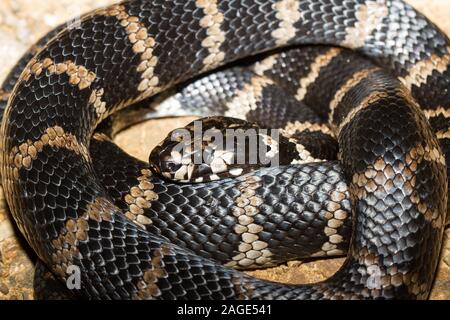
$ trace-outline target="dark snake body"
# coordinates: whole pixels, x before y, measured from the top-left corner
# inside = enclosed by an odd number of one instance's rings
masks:
[[[11,210],[22,232],[42,260],[64,280],[66,268],[73,263],[82,269],[82,294],[90,298],[389,298],[427,298],[438,259],[447,206],[447,181],[444,158],[435,135],[408,92],[398,80],[364,62],[346,74],[335,68],[331,83],[323,85],[328,91],[319,95],[309,88],[303,99],[325,119],[329,119],[339,140],[341,163],[331,162],[265,169],[236,179],[192,186],[170,184],[152,175],[143,162],[133,162],[114,146],[104,141],[90,139],[97,124],[110,113],[205,71],[246,56],[286,45],[316,43],[349,46],[351,37],[361,44],[353,46],[411,85],[414,97],[428,114],[446,155],[448,121],[446,117],[448,40],[440,31],[410,7],[399,1],[266,1],[262,5],[251,1],[190,1],[185,2],[129,1],[85,16],[80,27],[59,33],[26,67],[14,89],[2,122],[2,181]],[[345,241],[330,234],[311,238],[308,233],[333,221],[331,229],[349,228],[350,200],[354,208],[353,237],[347,261],[338,273],[324,283],[297,286],[272,283],[252,278],[215,263],[243,254],[234,264],[253,259],[256,264],[277,263],[277,256],[269,249],[309,242],[315,248],[328,241],[330,250],[345,250]],[[146,213],[153,222],[143,230],[121,214],[137,219],[146,202],[151,204]],[[252,246],[252,257],[232,245],[238,242]],[[342,94],[329,118],[329,105],[341,89]],[[362,38],[355,31],[361,24],[371,31]],[[421,65],[424,77],[407,78]],[[113,155],[118,161],[109,166],[105,164]],[[347,82],[358,75],[359,81]],[[374,8],[377,14],[366,14]],[[94,172],[101,172],[99,181]]]

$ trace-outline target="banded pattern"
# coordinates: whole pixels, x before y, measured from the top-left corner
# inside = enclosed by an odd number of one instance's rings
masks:
[[[203,9],[204,17],[200,21],[200,26],[207,29],[207,37],[202,42],[202,46],[208,49],[209,54],[203,61],[206,70],[212,69],[223,61],[225,57],[225,52],[219,50],[225,39],[225,32],[221,30],[221,25],[224,20],[224,16],[222,12],[220,12],[217,6],[217,0],[198,0],[196,3],[197,6]]]
[[[65,133],[63,128],[58,126],[48,128],[38,141],[28,141],[23,143],[18,147],[13,148],[9,156],[9,162],[15,164],[15,177],[18,177],[18,172],[22,167],[26,168],[30,168],[33,160],[34,160],[38,157],[38,153],[42,152],[45,146],[48,146],[62,148],[73,151],[78,154],[79,154],[88,159],[88,153],[86,148],[78,142],[76,138],[71,134]]]
[[[279,26],[271,33],[272,37],[276,39],[276,44],[279,46],[287,44],[291,39],[295,37],[296,31],[295,24],[301,17],[301,13],[299,10],[300,6],[300,2],[297,0],[284,0],[273,3],[273,7],[276,12],[276,17],[279,21]]]
[[[153,55],[153,48],[155,44],[155,39],[149,36],[146,27],[140,23],[139,17],[135,16],[130,16],[126,11],[125,6],[121,5],[116,5],[105,9],[100,9],[96,14],[115,17],[120,21],[120,25],[125,28],[129,41],[132,45],[133,52],[140,55],[141,61],[136,70],[141,74],[141,81],[138,86],[138,90],[144,98],[151,95],[155,92],[160,79],[154,75],[154,67],[157,65],[158,57]]]
[[[427,83],[428,77],[432,76],[433,72],[443,73],[448,68],[450,61],[450,55],[447,54],[442,56],[433,55],[423,60],[419,61],[415,64],[408,70],[408,74],[403,78],[401,78],[402,81],[409,90],[414,86],[419,87],[423,84]]]
[[[130,188],[130,193],[124,196],[124,200],[129,206],[128,210],[124,215],[142,227],[152,223],[151,219],[150,219],[144,215],[144,209],[151,207],[151,202],[158,199],[158,195],[153,192],[152,190],[154,186],[149,180],[151,176],[150,170],[142,169],[141,172],[141,176],[137,177],[139,184]]]
[[[342,51],[337,48],[333,48],[329,50],[329,51],[322,55],[318,55],[314,61],[310,66],[310,72],[304,77],[299,81],[300,85],[299,89],[297,91],[296,97],[300,102],[304,99],[308,91],[308,87],[311,83],[315,82],[319,74],[320,70],[328,65],[334,57],[335,57]]]
[[[250,81],[250,83],[244,86],[242,90],[236,93],[236,97],[231,101],[226,106],[228,110],[225,114],[226,116],[238,118],[244,118],[251,111],[257,108],[256,102],[261,100],[262,95],[264,87],[273,84],[271,80],[267,78],[259,76],[254,76]]]
[[[355,49],[358,48],[363,47],[368,38],[379,25],[382,20],[388,16],[389,11],[385,0],[374,0],[356,5],[355,18],[355,22],[354,26],[349,26],[345,31],[345,38],[341,44],[344,47]]]
[[[432,74],[420,88],[413,86],[411,97],[401,83],[390,74],[406,79],[411,66],[428,57],[442,57],[448,54],[449,40],[420,14],[399,0],[360,0],[331,11],[334,1],[322,0],[318,7],[313,0],[297,1],[284,0],[254,1],[162,1],[130,0],[84,16],[79,28],[62,31],[39,51],[15,86],[6,109],[1,129],[1,176],[11,210],[22,232],[41,259],[65,280],[64,270],[70,264],[82,268],[82,294],[89,298],[161,298],[165,299],[284,298],[425,298],[429,291],[437,261],[447,205],[447,177],[441,149],[427,121],[419,111],[413,97],[425,108],[436,109],[445,105],[445,94],[434,94],[425,106],[428,85],[437,92],[445,92],[447,71]],[[355,57],[351,67],[344,51],[323,64],[301,101],[315,110],[322,121],[331,123],[339,144],[342,169],[333,162],[265,169],[233,180],[183,188],[147,177],[158,197],[147,210],[151,221],[144,230],[122,215],[130,204],[124,198],[129,190],[108,195],[108,170],[104,171],[103,182],[96,178],[90,156],[83,156],[99,118],[203,72],[212,53],[212,65],[217,66],[264,51],[302,43],[323,43],[356,48],[387,68],[389,72],[378,71],[370,62]],[[276,264],[278,256],[291,257],[293,250],[283,246],[303,239],[298,230],[304,228],[295,211],[310,221],[322,217],[326,220],[320,242],[327,254],[340,249],[345,242],[339,235],[348,218],[338,210],[350,210],[345,190],[338,195],[329,187],[345,178],[349,181],[348,198],[354,205],[353,235],[347,260],[342,269],[326,282],[314,285],[292,286],[271,283],[245,276],[215,262],[234,260],[237,265],[252,266],[261,255]],[[255,183],[255,193],[247,196],[264,200],[258,206],[250,232],[230,232],[249,216],[230,217],[226,211],[244,192],[239,187],[246,178]],[[297,85],[288,89],[295,97],[301,82],[311,71],[311,65],[294,69],[291,64],[273,63],[272,68],[260,67],[258,78],[282,83],[291,77]],[[242,117],[257,118],[258,100],[269,87],[256,82],[256,91],[244,85],[240,94],[250,100]],[[62,128],[54,143],[35,146],[50,128]],[[52,72],[49,68],[72,63],[76,66],[73,74]],[[143,164],[133,163],[134,178],[142,175]],[[286,67],[292,70],[285,76],[269,76]],[[316,190],[314,204],[305,204],[312,189]],[[290,54],[282,52],[275,59],[295,60]],[[239,256],[249,246],[238,248],[241,243],[251,244],[252,249]],[[219,37],[213,41],[204,41],[211,34]],[[198,256],[185,248],[197,247]],[[327,204],[341,198],[339,206]],[[109,142],[94,140],[92,146]],[[21,145],[27,149],[20,160]],[[328,90],[318,95],[321,85]],[[389,165],[396,174],[390,177]],[[224,107],[223,114],[233,109]],[[382,90],[390,94],[377,95]],[[166,219],[158,219],[157,212]]]
[[[234,231],[241,236],[242,240],[238,247],[239,254],[233,257],[227,266],[234,267],[238,266],[247,268],[251,266],[256,267],[266,266],[270,265],[270,259],[273,254],[268,248],[268,243],[260,240],[258,234],[264,230],[263,226],[256,224],[253,217],[258,213],[259,207],[264,201],[256,194],[255,189],[261,187],[261,178],[249,176],[238,186],[238,190],[242,193],[235,200],[236,207],[232,209],[233,215],[236,216],[238,221]]]
[[[32,75],[39,76],[44,70],[48,70],[50,74],[59,74],[66,73],[69,77],[69,84],[76,86],[81,90],[88,88],[92,83],[95,80],[96,76],[92,71],[88,71],[84,66],[78,66],[70,60],[68,61],[56,64],[49,58],[45,58],[42,62],[34,60],[30,62],[29,66],[26,67],[21,76],[23,81],[28,81]]]

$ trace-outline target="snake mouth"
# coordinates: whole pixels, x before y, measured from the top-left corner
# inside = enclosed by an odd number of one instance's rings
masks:
[[[192,175],[193,163],[191,156],[193,155],[185,150],[180,150],[180,142],[166,139],[163,142],[152,150],[149,156],[149,163],[154,172],[167,179],[179,181],[188,181]]]
[[[175,163],[170,156],[170,152],[168,155],[166,149],[161,146],[156,146],[151,152],[149,156],[149,163],[150,167],[155,173],[169,178],[172,176],[173,170],[177,170],[180,166]]]
[[[170,160],[166,160],[168,161],[160,161],[159,165],[160,167],[160,174],[165,177],[170,178],[176,175],[179,170],[183,167],[183,165]]]

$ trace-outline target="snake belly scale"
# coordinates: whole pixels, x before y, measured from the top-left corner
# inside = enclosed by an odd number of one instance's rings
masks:
[[[130,0],[84,15],[79,27],[60,31],[28,62],[11,93],[1,126],[1,177],[7,200],[17,224],[31,246],[51,270],[64,281],[68,265],[75,265],[82,269],[82,288],[78,293],[88,298],[129,299],[161,298],[220,299],[427,298],[437,263],[447,209],[448,122],[447,118],[449,41],[431,22],[400,0],[322,0],[218,1],[214,0],[160,1]],[[315,60],[308,72],[296,80],[298,84],[294,94],[329,122],[339,143],[339,162],[333,161],[269,168],[230,180],[184,187],[163,183],[142,163],[123,162],[114,172],[128,168],[137,179],[117,194],[125,200],[119,203],[108,193],[110,168],[104,169],[103,182],[94,173],[102,170],[101,158],[115,153],[119,162],[124,161],[121,152],[99,136],[91,141],[96,125],[115,112],[224,64],[269,50],[299,44],[322,44],[345,47],[366,55],[385,70],[362,63],[338,83],[323,84],[321,88],[332,88],[323,95],[314,90],[321,77],[320,66],[336,63],[345,56],[334,50]],[[347,259],[342,268],[327,281],[310,285],[283,285],[253,278],[217,263],[226,259],[213,251],[219,245],[228,256],[242,253],[227,242],[250,244],[254,261],[263,265],[275,259],[268,245],[278,232],[264,226],[263,213],[270,213],[275,222],[293,200],[282,193],[305,194],[311,188],[298,188],[303,181],[322,185],[323,198],[316,206],[339,206],[334,215],[324,219],[331,229],[345,228],[346,218],[352,211],[352,238]],[[170,232],[162,236],[163,218],[158,225],[139,217],[146,206],[158,212],[188,213],[207,206],[211,212],[200,216],[209,223],[195,226],[195,219],[175,221],[182,237],[173,244]],[[264,76],[285,65],[276,59],[294,59],[287,53],[280,53],[254,71]],[[201,239],[206,233],[211,246],[203,245],[198,253],[182,244],[193,238]],[[325,235],[329,244],[323,251],[339,250],[336,234],[332,231]],[[225,237],[227,226],[241,227],[242,232],[230,240]],[[337,190],[323,185],[330,181],[348,181]],[[214,224],[225,226],[214,234],[209,231]],[[230,205],[236,210],[234,217],[226,213]],[[379,281],[370,282],[375,271]],[[286,213],[281,219],[296,218]],[[122,179],[128,183],[126,171]]]

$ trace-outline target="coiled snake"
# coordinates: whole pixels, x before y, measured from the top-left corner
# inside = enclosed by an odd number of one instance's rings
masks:
[[[73,264],[82,270],[82,285],[78,293],[88,298],[130,299],[149,298],[225,299],[427,298],[437,263],[447,209],[447,172],[449,125],[447,120],[449,40],[438,28],[405,3],[397,0],[303,0],[233,1],[201,0],[193,1],[131,0],[86,14],[76,28],[65,28],[48,37],[52,39],[29,60],[13,89],[5,110],[1,130],[1,177],[9,207],[22,233],[41,259],[62,281],[67,278],[66,269]],[[147,164],[130,158],[99,134],[91,140],[96,126],[108,116],[200,74],[245,57],[283,47],[304,44],[319,44],[350,48],[370,58],[373,62],[342,49],[323,47],[295,48],[268,56],[245,73],[226,71],[198,80],[197,85],[214,80],[234,91],[233,99],[217,107],[217,91],[199,101],[183,103],[171,97],[154,108],[153,115],[164,116],[186,113],[217,114],[253,119],[268,126],[307,130],[298,139],[306,146],[313,135],[335,135],[339,144],[339,161],[309,162],[322,156],[304,153],[303,163],[264,169],[235,178],[191,185],[172,183],[152,174]],[[350,246],[344,266],[329,280],[311,285],[285,285],[252,278],[228,267],[264,266],[295,257],[342,254]],[[270,81],[277,82],[295,98],[282,97],[278,108],[261,109],[255,97],[280,100]],[[317,117],[293,110],[299,101],[317,112]],[[322,122],[328,122],[333,131],[323,130]],[[186,97],[193,87],[184,88]]]

